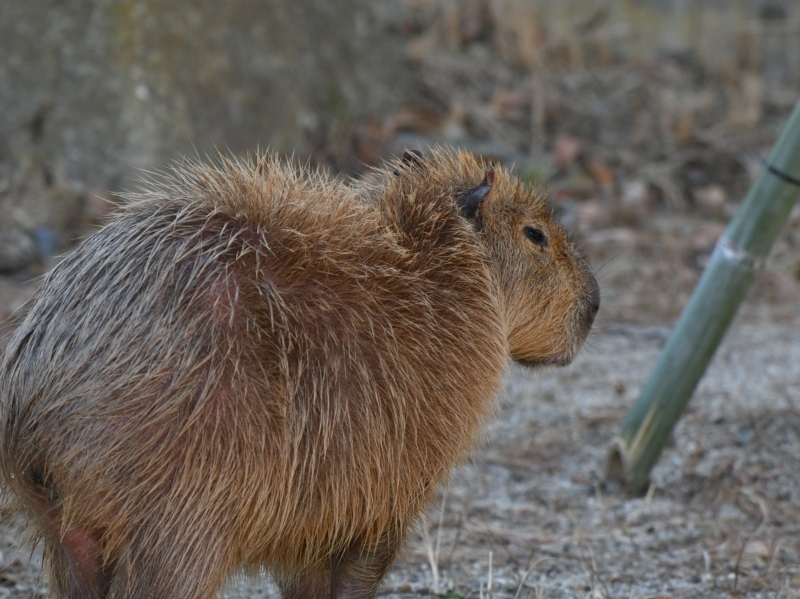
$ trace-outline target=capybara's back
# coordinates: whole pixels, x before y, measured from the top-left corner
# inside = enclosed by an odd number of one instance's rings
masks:
[[[374,185],[349,184],[289,166],[268,155],[251,162],[223,160],[220,166],[185,165],[132,201],[106,227],[85,241],[47,276],[0,364],[0,472],[14,502],[28,512],[45,544],[53,597],[210,598],[236,570],[267,568],[288,597],[371,597],[391,564],[408,528],[452,466],[462,461],[491,410],[508,355],[524,364],[568,363],[585,338],[598,307],[597,283],[538,198],[499,168],[488,168],[467,154],[438,150],[425,159],[413,153],[387,166]]]

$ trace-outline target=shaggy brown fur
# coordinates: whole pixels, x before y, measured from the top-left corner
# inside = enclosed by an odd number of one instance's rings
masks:
[[[0,364],[0,471],[18,506],[28,511],[45,543],[53,597],[211,598],[236,569],[268,568],[289,598],[373,597],[412,523],[451,468],[463,460],[491,409],[509,355],[525,364],[568,363],[586,337],[599,303],[596,281],[538,197],[501,169],[491,169],[468,154],[439,150],[429,157],[391,163],[374,184],[346,183],[263,156],[253,162],[224,160],[218,169],[197,164],[185,165],[124,208],[109,225],[88,239],[48,275]]]

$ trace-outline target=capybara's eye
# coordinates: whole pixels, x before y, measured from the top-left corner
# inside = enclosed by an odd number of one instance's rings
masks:
[[[524,231],[527,238],[531,240],[534,243],[540,246],[545,247],[549,244],[546,236],[540,229],[531,227],[525,227]]]

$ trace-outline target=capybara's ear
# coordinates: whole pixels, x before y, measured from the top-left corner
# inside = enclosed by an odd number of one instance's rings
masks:
[[[412,149],[411,151],[407,150],[403,152],[402,159],[403,166],[407,168],[412,168],[423,169],[423,155],[421,151],[417,149]],[[400,172],[396,169],[393,174],[400,177]]]
[[[423,155],[421,151],[417,149],[413,149],[409,151],[404,151],[402,158],[404,163],[410,165],[417,165],[422,166],[422,161]]]
[[[481,201],[488,195],[492,188],[495,180],[495,172],[494,167],[487,167],[485,177],[479,186],[463,195],[458,196],[456,200],[462,216],[468,219],[475,219]]]

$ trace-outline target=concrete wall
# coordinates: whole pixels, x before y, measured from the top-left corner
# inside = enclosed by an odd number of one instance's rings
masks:
[[[48,168],[63,178],[91,188],[129,187],[134,167],[156,167],[182,153],[213,152],[215,147],[241,152],[260,146],[304,154],[325,125],[371,114],[384,114],[414,97],[416,86],[403,60],[403,41],[380,25],[374,1],[357,0],[0,0],[0,162],[12,160],[21,148],[31,148]]]
[[[213,152],[215,147],[241,152],[260,146],[305,154],[335,125],[372,115],[381,118],[406,102],[421,102],[418,82],[404,58],[405,39],[386,23],[386,14],[404,14],[426,5],[435,19],[437,3],[458,11],[464,0],[0,0],[0,162],[19,162],[16,153],[29,150],[57,176],[90,189],[130,187],[135,167],[151,168],[184,154]],[[761,72],[767,85],[800,85],[800,3],[796,0],[483,0],[495,16],[497,48],[512,47],[523,56],[536,54],[541,38],[556,46],[563,41],[574,50],[570,59],[592,67],[592,56],[580,56],[600,48],[628,58],[649,57],[660,52],[689,53],[711,68],[750,68]],[[536,27],[547,33],[537,37]]]

